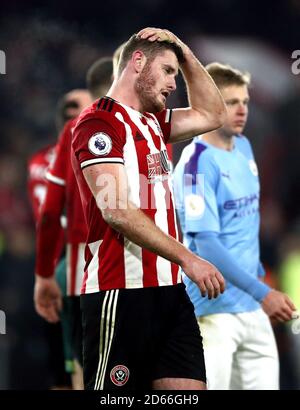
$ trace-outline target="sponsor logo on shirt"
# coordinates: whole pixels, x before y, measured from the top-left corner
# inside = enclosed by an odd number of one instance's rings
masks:
[[[252,195],[232,200],[229,200],[224,203],[224,209],[229,210],[235,210],[243,208],[253,204],[253,203],[257,203],[259,199],[259,195],[257,194],[252,194]]]
[[[257,213],[259,209],[259,195],[257,194],[253,194],[248,196],[247,196],[233,200],[229,200],[225,202],[223,206],[225,210],[234,210],[235,212],[233,216],[235,218],[244,217],[252,215]]]

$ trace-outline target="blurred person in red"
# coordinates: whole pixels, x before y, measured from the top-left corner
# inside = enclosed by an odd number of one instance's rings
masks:
[[[55,155],[55,144],[51,144],[36,152],[29,158],[28,165],[28,193],[36,224],[38,222],[41,206],[43,204],[46,194],[47,184],[46,173],[49,166],[54,161]],[[56,128],[60,133],[66,122],[75,117],[90,103],[91,99],[88,91],[79,89],[77,90],[73,90],[64,95],[59,101],[57,105],[56,120]]]
[[[54,162],[56,154],[56,148],[55,144],[50,144],[37,152],[31,156],[28,162],[28,184],[27,184],[29,200],[32,207],[34,217],[37,227],[40,220],[41,214],[41,209],[46,197],[47,187],[48,183],[46,178],[46,174],[50,164]],[[50,346],[50,357],[51,365],[54,369],[54,378],[55,388],[66,388],[69,383],[68,378],[63,373],[63,365],[60,365],[60,357],[65,363],[65,371],[72,374],[72,370],[70,367],[70,356],[68,344],[67,331],[64,325],[50,326],[47,329]],[[82,110],[91,100],[89,92],[85,90],[77,89],[69,92],[62,97],[57,104],[56,121],[56,128],[60,133],[65,123],[75,116],[79,114]],[[56,265],[62,255],[65,239],[64,226],[65,228],[65,218],[62,216],[59,226],[55,243],[55,250],[54,255]],[[64,263],[62,260],[61,267],[56,274],[62,284],[65,280]],[[64,353],[60,351],[64,345]]]
[[[77,117],[67,122],[59,138],[56,151],[56,158],[50,166],[47,173],[47,191],[44,204],[41,210],[41,216],[37,231],[37,248],[35,293],[34,298],[37,312],[49,322],[58,322],[59,315],[47,315],[47,305],[49,296],[49,283],[58,286],[54,273],[56,265],[55,248],[60,226],[60,218],[65,208],[67,217],[66,236],[66,289],[67,303],[69,307],[69,322],[71,334],[71,341],[74,360],[75,379],[74,388],[83,389],[82,374],[82,339],[81,318],[79,298],[85,262],[84,257],[84,250],[87,233],[86,222],[84,218],[79,191],[70,160],[72,131],[76,124]],[[111,58],[100,58],[89,68],[87,75],[87,86],[91,96],[86,101],[86,105],[91,104],[93,99],[105,94],[111,85],[113,68]],[[61,294],[57,301],[57,306],[61,306]]]

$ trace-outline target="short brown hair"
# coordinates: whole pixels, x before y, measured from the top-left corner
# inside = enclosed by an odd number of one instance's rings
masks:
[[[214,62],[209,64],[205,67],[208,72],[213,79],[216,84],[218,88],[225,87],[233,85],[237,85],[240,86],[245,85],[249,86],[251,81],[251,77],[250,73],[246,72],[242,72],[239,70],[234,68],[227,64],[223,64],[216,62]]]
[[[119,45],[119,46],[115,51],[113,55],[113,76],[114,78],[117,77],[118,72],[118,68],[121,55],[123,49],[126,43],[127,42],[123,42],[123,43]]]
[[[59,99],[56,107],[55,122],[58,132],[60,132],[64,126],[64,124],[68,121],[74,117],[70,113],[70,109],[77,109],[79,108],[79,104],[77,100],[75,99],[67,99],[67,94],[66,94]]]
[[[87,88],[95,99],[102,96],[106,94],[112,83],[113,66],[113,62],[111,57],[102,57],[94,62],[87,72],[86,79]]]
[[[130,59],[134,51],[140,50],[144,53],[148,60],[153,60],[157,55],[166,50],[170,50],[174,52],[177,58],[179,63],[184,62],[184,57],[183,52],[180,46],[174,43],[167,41],[154,41],[152,42],[146,39],[143,39],[134,34],[125,44],[121,52],[118,70],[118,75],[122,72]]]

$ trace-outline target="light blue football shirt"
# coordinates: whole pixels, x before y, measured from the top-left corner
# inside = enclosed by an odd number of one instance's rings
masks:
[[[176,209],[179,217],[185,245],[193,252],[197,253],[194,238],[194,234],[201,232],[213,232],[217,234],[221,242],[242,269],[251,275],[258,277],[259,257],[259,198],[260,188],[257,168],[249,141],[245,136],[234,136],[234,147],[232,151],[221,149],[202,141],[200,137],[196,137],[189,145],[185,147],[173,175],[174,182]],[[261,305],[251,296],[226,280],[226,291],[215,299],[210,300],[206,297],[202,297],[198,287],[184,274],[184,281],[187,287],[187,291],[195,307],[196,316],[217,313],[233,313],[250,311],[258,309]]]

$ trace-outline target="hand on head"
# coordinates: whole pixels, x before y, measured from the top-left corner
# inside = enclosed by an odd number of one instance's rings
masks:
[[[149,28],[142,29],[137,35],[143,39],[146,39],[150,41],[161,41],[176,42],[176,44],[179,40],[174,34],[169,31],[165,29],[156,28],[148,27]]]

